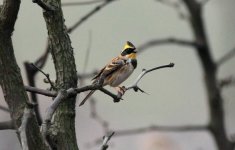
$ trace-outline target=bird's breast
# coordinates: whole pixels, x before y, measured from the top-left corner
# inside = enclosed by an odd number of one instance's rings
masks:
[[[108,82],[109,85],[113,87],[115,87],[119,85],[123,82],[133,73],[134,69],[135,69],[131,63],[128,63],[125,65],[119,70],[114,73],[113,74],[113,75],[109,77]]]

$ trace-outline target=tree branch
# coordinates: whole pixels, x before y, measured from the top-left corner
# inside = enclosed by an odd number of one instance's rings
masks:
[[[101,147],[101,150],[107,150],[108,148],[108,143],[111,138],[115,133],[116,132],[112,132],[110,135],[106,136],[103,137],[103,143]]]
[[[43,10],[48,11],[54,11],[55,9],[51,6],[47,4],[41,0],[32,0],[32,2],[38,4]]]
[[[204,125],[192,125],[174,126],[167,126],[153,125],[151,126],[143,127],[134,129],[130,129],[118,130],[115,131],[115,137],[129,136],[133,135],[140,134],[148,132],[152,132],[156,131],[161,132],[183,132],[200,131],[208,131],[209,127],[210,126]],[[93,142],[87,145],[91,146],[94,146],[101,143],[102,141],[103,140],[97,139]]]
[[[143,76],[150,72],[151,72],[158,69],[166,68],[170,67],[174,67],[174,63],[171,63],[167,65],[163,65],[161,66],[155,67],[151,69],[145,70],[147,69],[143,69],[142,72],[137,78],[134,83],[127,87],[126,90],[133,89],[136,91],[141,90],[142,91],[138,86],[139,81],[143,78]]]
[[[4,130],[15,129],[14,124],[12,120],[8,120],[10,121],[6,121],[0,122],[0,130]]]
[[[235,78],[232,76],[228,76],[230,77],[225,78],[221,80],[220,80],[219,84],[220,88],[222,88],[230,86],[235,85]]]
[[[47,79],[47,80],[50,84],[52,89],[57,89],[54,87],[54,83],[51,82],[53,81],[51,81],[48,73],[46,73],[43,71],[38,67],[32,63],[30,64],[34,67],[44,75]]]
[[[114,94],[111,92],[103,88],[102,85],[94,84],[90,85],[89,85],[79,88],[71,88],[66,91],[67,93],[67,98],[75,96],[79,93],[91,90],[99,90],[113,98],[114,103],[115,102],[119,102],[122,98],[122,94],[121,96],[119,92],[118,95]],[[126,90],[134,89],[136,91],[140,90],[141,91],[143,92],[144,91],[140,89],[137,84],[138,84],[141,79],[142,79],[144,75],[155,70],[169,67],[173,67],[174,65],[175,64],[171,63],[167,65],[164,65],[152,68],[148,70],[143,70],[142,72],[137,78],[134,83],[126,88]],[[52,91],[45,90],[33,87],[27,86],[25,86],[26,91],[32,92],[40,94],[51,97],[56,97],[58,96],[56,92]]]
[[[103,3],[97,6],[87,14],[84,16],[72,26],[67,30],[69,34],[70,33],[74,31],[72,30],[74,30],[78,27],[89,18],[97,12],[112,2],[116,0],[105,0]]]
[[[34,87],[29,86],[25,86],[25,90],[29,92],[35,93],[50,97],[56,97],[57,96],[57,92],[47,90],[41,89]]]
[[[234,48],[231,50],[223,56],[217,61],[217,66],[220,66],[225,63],[231,59],[235,56],[235,48]]]
[[[27,127],[29,120],[33,115],[32,116],[33,110],[31,109],[26,107],[24,111],[23,117],[22,119],[22,123],[19,129],[21,143],[23,150],[29,150],[27,135],[27,129],[28,129]]]
[[[44,66],[47,60],[49,53],[49,48],[48,41],[46,47],[46,48],[43,54],[34,62],[35,66],[37,66],[37,68],[33,67],[32,67],[31,63],[27,61],[23,63],[25,68],[28,81],[29,86],[34,87],[36,86],[35,81],[35,77],[39,70],[36,68],[42,69]],[[39,105],[36,105],[34,108],[35,114],[39,125],[41,125],[42,121],[42,119],[39,109]],[[36,93],[32,92],[31,91],[30,95],[32,103],[37,104],[38,104],[38,101]]]
[[[48,108],[46,112],[45,119],[44,117],[43,122],[41,128],[42,135],[45,142],[48,147],[52,147],[50,145],[47,136],[48,138],[48,129],[50,128],[51,120],[52,117],[54,113],[58,107],[62,100],[66,99],[68,96],[67,91],[63,90],[61,90],[56,97],[53,102]]]
[[[182,39],[172,38],[168,38],[164,39],[159,39],[151,40],[143,44],[138,47],[138,52],[140,52],[140,53],[149,48],[156,46],[164,45],[169,44],[173,44],[183,46],[196,47],[200,46],[199,44],[195,42]]]

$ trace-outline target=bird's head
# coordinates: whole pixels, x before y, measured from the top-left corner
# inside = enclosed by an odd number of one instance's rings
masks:
[[[127,58],[134,59],[136,59],[136,54],[137,52],[135,47],[131,42],[127,41],[122,52],[121,51],[121,56],[123,56]]]

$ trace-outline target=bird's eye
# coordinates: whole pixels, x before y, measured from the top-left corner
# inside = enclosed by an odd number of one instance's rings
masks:
[[[123,56],[130,54],[134,52],[134,49],[132,48],[128,48],[124,50],[121,54]]]
[[[134,50],[135,49],[129,48],[128,48],[125,50],[127,54],[131,54]]]

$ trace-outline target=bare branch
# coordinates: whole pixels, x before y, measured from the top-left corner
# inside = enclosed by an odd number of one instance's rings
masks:
[[[0,106],[0,110],[4,111],[5,112],[9,113],[11,111],[9,109],[1,105]]]
[[[159,69],[171,67],[174,67],[174,63],[170,63],[170,64],[157,67],[155,67],[151,69],[145,70],[147,69],[143,69],[142,72],[137,78],[133,84],[127,87],[126,86],[126,90],[133,89],[136,91],[141,90],[138,86],[139,81],[141,80],[143,76],[152,71]]]
[[[51,6],[50,6],[42,1],[43,0],[32,0],[32,2],[38,4],[43,10],[48,11],[54,11],[55,9]]]
[[[97,12],[112,2],[116,0],[105,0],[103,3],[97,6],[87,14],[84,16],[72,26],[69,28],[68,29],[68,33],[74,32],[72,31],[74,30],[78,27],[89,18]]]
[[[49,74],[46,73],[39,68],[35,65],[32,63],[30,64],[34,67],[44,75],[47,79],[47,80],[50,84],[53,89],[56,89],[54,85],[50,79]]]
[[[40,68],[41,70],[44,66],[46,62],[50,51],[48,43],[48,41],[47,40],[46,48],[43,54],[34,62],[35,66],[37,66],[38,67],[36,68],[32,66],[30,62],[26,61],[25,63],[24,61],[24,66],[25,68],[28,81],[29,86],[35,87],[36,86],[35,81],[35,77],[39,70],[37,68]],[[39,105],[36,105],[34,108],[34,109],[38,124],[41,125],[42,121],[42,118],[40,112]],[[30,94],[31,100],[32,103],[37,104],[38,104],[38,101],[36,93],[31,92]]]
[[[234,48],[231,50],[223,56],[217,61],[217,66],[220,66],[235,56],[235,48]]]
[[[153,126],[149,126],[140,128],[132,129],[116,130],[115,133],[115,137],[129,136],[132,135],[140,134],[144,133],[157,131],[166,132],[183,132],[200,131],[208,131],[209,127],[210,126],[204,125],[192,125],[174,126],[168,126],[152,125]],[[92,143],[86,144],[89,146],[94,146],[101,143],[103,141],[99,139],[97,139]]]
[[[138,47],[138,52],[142,52],[147,49],[152,47],[162,45],[173,44],[183,46],[196,47],[201,46],[198,43],[191,41],[181,39],[171,38],[168,38],[164,39],[158,39],[149,41],[143,44]]]
[[[48,108],[46,112],[46,115],[44,119],[43,118],[43,122],[41,128],[42,135],[44,140],[46,144],[49,148],[51,147],[47,138],[48,133],[48,129],[50,128],[51,119],[54,113],[58,107],[62,100],[66,99],[68,96],[67,91],[63,90],[61,90],[56,97],[53,102]]]
[[[70,2],[62,3],[62,5],[63,7],[70,6],[86,5],[89,5],[99,3],[107,0],[91,0],[91,1],[77,2]]]
[[[231,77],[228,77],[224,79],[220,80],[219,84],[220,88],[222,88],[230,86],[235,85],[235,78],[233,76],[229,76]]]
[[[34,63],[38,68],[42,69],[44,66],[46,62],[49,55],[50,50],[48,42],[48,41],[47,39],[46,47],[44,52]]]
[[[29,150],[27,136],[27,125],[29,121],[29,120],[32,116],[33,110],[29,108],[26,107],[24,111],[23,117],[22,119],[22,123],[19,129],[20,136],[21,142],[21,143],[23,150]]]
[[[0,130],[4,130],[15,129],[14,124],[12,120],[8,120],[10,121],[6,121],[0,122]]]
[[[111,138],[114,134],[116,132],[112,132],[110,135],[106,136],[104,136],[103,141],[103,143],[101,147],[101,150],[107,150],[108,148],[108,143]]]
[[[29,86],[25,86],[25,90],[29,92],[35,93],[50,97],[56,97],[57,93],[57,92],[47,90],[41,89],[34,87]]]
[[[91,84],[93,85],[89,85],[79,88],[71,88],[66,91],[68,95],[68,97],[72,97],[77,95],[79,93],[84,92],[90,90],[99,90],[113,98],[114,103],[115,102],[119,102],[122,98],[122,94],[121,96],[120,93],[117,95],[114,94],[107,90],[102,87],[102,85],[96,84]],[[152,71],[163,68],[172,67],[175,65],[172,63],[168,64],[170,65],[165,65],[157,67],[155,67],[151,69],[147,70],[143,70],[141,74],[138,76],[136,80],[133,84],[126,88],[128,90],[133,88],[133,89],[137,91],[139,90],[143,91],[137,86],[138,83],[144,75]],[[45,90],[33,87],[27,86],[25,86],[26,91],[32,92],[40,94],[51,97],[58,97],[57,93],[52,91]]]

